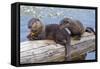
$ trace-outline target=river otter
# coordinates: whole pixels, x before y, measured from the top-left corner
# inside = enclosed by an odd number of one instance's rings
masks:
[[[43,31],[44,27],[43,23],[38,19],[37,18],[33,18],[29,20],[28,24],[28,28],[30,31],[27,37],[29,40],[34,40],[43,39],[44,37]]]
[[[63,45],[65,47],[65,60],[70,61],[71,60],[71,56],[67,57],[67,55],[69,55],[70,52],[70,49],[71,49],[70,43],[71,43],[71,38],[70,38],[70,34],[64,28],[60,28],[60,25],[57,24],[50,24],[46,26],[46,29],[45,29],[46,31],[45,32],[46,32],[46,39],[49,39],[49,40],[54,40],[56,43]],[[66,58],[67,57],[67,58]]]
[[[34,40],[43,39],[53,40],[57,43],[63,45],[65,48],[65,60],[70,61],[71,58],[69,57],[71,56],[67,57],[68,53],[69,55],[70,47],[70,43],[71,39],[70,41],[70,36],[68,32],[67,33],[65,29],[61,29],[59,25],[57,24],[52,24],[46,25],[45,30],[43,24],[42,23],[39,19],[33,18],[29,21],[28,26],[29,30],[30,28],[30,32],[28,36],[26,37],[30,40]],[[43,33],[43,35],[40,34]]]
[[[76,20],[69,18],[65,17],[67,18],[65,18],[60,21],[60,25],[65,28],[68,28],[71,33],[72,38],[74,35],[75,39],[80,39],[81,35],[85,32],[94,32],[92,28],[89,27],[85,28],[82,23],[78,20]]]

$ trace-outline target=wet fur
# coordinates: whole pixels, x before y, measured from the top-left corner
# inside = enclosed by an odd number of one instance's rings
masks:
[[[46,39],[53,40],[57,43],[63,45],[65,47],[65,60],[70,61],[71,57],[67,57],[66,59],[66,56],[69,54],[70,50],[70,46],[71,48],[70,43],[71,41],[69,33],[64,29],[60,29],[60,26],[57,24],[50,24],[46,26]]]
[[[64,28],[68,28],[70,30],[72,38],[73,36],[74,38],[79,40],[80,39],[82,34],[87,31],[88,32],[94,32],[94,30],[93,29],[89,27],[85,28],[82,23],[78,20],[76,20],[69,18],[65,17],[67,18],[65,18],[60,21],[60,25],[64,27]]]
[[[29,40],[37,40],[42,39],[46,36],[43,34],[43,31],[44,27],[42,22],[38,19],[37,18],[33,18],[29,20],[28,24],[28,28],[30,31],[27,37]]]

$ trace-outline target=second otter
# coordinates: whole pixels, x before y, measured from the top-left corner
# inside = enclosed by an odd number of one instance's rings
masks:
[[[80,39],[81,35],[85,32],[88,32],[93,33],[91,32],[95,33],[93,29],[89,27],[87,27],[85,28],[82,23],[78,20],[76,20],[69,18],[65,17],[67,18],[62,19],[60,22],[60,26],[65,27],[63,28],[68,28],[71,33],[72,38],[73,36],[77,38],[74,39]]]

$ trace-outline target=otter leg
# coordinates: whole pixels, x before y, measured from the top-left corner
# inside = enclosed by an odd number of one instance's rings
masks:
[[[71,45],[67,44],[65,47],[65,53],[66,59],[64,60],[69,61],[73,60],[71,58],[70,52],[71,50]]]
[[[68,60],[67,55],[68,55],[68,51],[66,45],[65,46],[65,61],[67,61]]]
[[[71,38],[69,34],[66,39],[65,49],[65,53],[66,61],[71,61],[72,59],[71,55],[70,55],[72,47],[71,46]]]
[[[55,42],[64,46],[65,50],[65,61],[67,61],[67,56],[68,52],[66,44],[60,41],[55,40]]]
[[[60,44],[64,46],[65,50],[65,61],[71,61],[71,57],[70,53],[71,49],[70,40],[67,42],[66,40],[60,41],[55,40],[55,42]]]

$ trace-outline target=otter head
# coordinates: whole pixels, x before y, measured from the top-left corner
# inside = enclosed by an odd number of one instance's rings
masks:
[[[70,18],[65,18],[60,21],[60,26],[63,28],[69,28],[72,22],[72,19]]]
[[[42,32],[43,26],[42,22],[38,19],[37,18],[33,18],[29,21],[28,25],[28,29],[29,28],[31,32],[36,33],[38,34]]]

